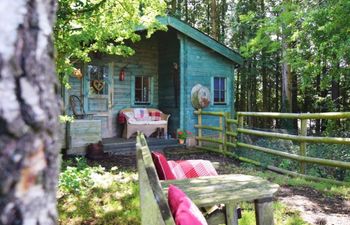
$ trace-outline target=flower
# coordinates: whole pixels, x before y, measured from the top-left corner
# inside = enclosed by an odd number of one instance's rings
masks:
[[[185,139],[190,135],[191,135],[193,134],[189,131],[183,130],[179,130],[177,133],[178,139]]]

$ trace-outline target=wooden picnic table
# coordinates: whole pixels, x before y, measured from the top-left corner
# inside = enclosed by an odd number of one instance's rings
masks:
[[[258,225],[268,225],[273,224],[273,208],[272,204],[273,196],[279,188],[279,185],[270,182],[259,177],[239,174],[231,174],[227,175],[222,175],[206,177],[200,177],[191,179],[175,180],[160,181],[164,194],[167,195],[168,185],[173,184],[182,189],[195,204],[200,207],[205,206],[212,206],[216,204],[226,204],[226,218],[229,222],[226,224],[237,224],[237,215],[234,214],[237,204],[243,201],[253,201],[255,205],[256,223]]]

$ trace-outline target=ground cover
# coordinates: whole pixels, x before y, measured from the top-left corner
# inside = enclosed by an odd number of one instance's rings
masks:
[[[87,224],[100,224],[135,225],[139,224],[139,191],[137,181],[137,172],[126,169],[120,169],[116,166],[107,168],[103,167],[97,163],[93,163],[87,164],[85,159],[81,158],[76,158],[79,160],[65,160],[60,177],[58,195],[59,224],[70,225]]]
[[[84,224],[140,224],[139,217],[139,202],[135,155],[111,156],[105,159],[92,161],[65,159],[62,169],[58,194],[58,205],[60,216],[59,223],[63,225]],[[271,172],[263,171],[219,155],[181,149],[177,151],[166,151],[167,157],[173,160],[194,159],[198,158],[211,160],[217,165],[219,174],[238,173],[261,176],[281,185],[274,204],[276,224],[298,225],[307,224],[339,224],[343,225],[350,224],[350,206],[349,202],[350,194],[350,188],[342,187],[337,187],[333,185],[316,183],[275,174]],[[253,205],[244,202],[241,206],[243,210],[243,218],[239,220],[239,225],[246,225],[255,224]]]

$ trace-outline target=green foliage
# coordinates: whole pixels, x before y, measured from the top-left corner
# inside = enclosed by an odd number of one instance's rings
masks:
[[[59,178],[59,189],[64,193],[76,194],[81,195],[85,195],[87,190],[91,187],[92,183],[91,178],[92,173],[96,172],[100,172],[103,170],[99,167],[91,168],[87,166],[86,159],[84,158],[75,158],[75,162],[76,166],[69,166],[66,164],[62,166],[63,170],[60,175]],[[71,163],[73,162],[69,162],[67,163]]]
[[[74,122],[74,117],[72,116],[64,115],[60,115],[59,118],[59,122],[62,123],[70,123]]]
[[[91,224],[140,224],[139,199],[138,195],[139,191],[137,183],[137,175],[126,171],[122,171],[115,167],[108,171],[100,166],[89,166],[84,158],[76,158],[76,159],[63,161],[62,170],[60,175],[58,195],[59,224],[65,225]]]
[[[280,202],[274,202],[273,206],[274,208],[274,219],[276,224],[293,225],[306,225],[309,223],[307,223],[300,217],[300,213],[292,210],[282,203]],[[239,221],[239,225],[249,225],[256,224],[255,215],[255,209],[253,204],[251,203],[243,203],[239,205],[243,210],[242,217]]]
[[[323,193],[328,196],[340,196],[346,199],[350,199],[350,186],[341,186],[326,182],[317,182],[308,180],[298,177],[292,177],[275,173],[271,171],[262,169],[261,167],[255,167],[250,164],[245,164],[241,163],[240,167],[230,167],[231,171],[230,173],[245,174],[262,177],[263,178],[280,185],[284,185],[300,187],[309,187],[319,191]]]
[[[133,42],[140,40],[140,35],[136,30],[147,29],[148,38],[155,30],[163,28],[156,19],[156,16],[165,14],[165,3],[161,0],[121,0],[117,1],[111,0],[58,0],[57,22],[54,29],[55,41],[55,45],[57,53],[56,59],[57,69],[59,74],[72,74],[73,70],[73,66],[79,62],[89,62],[92,54],[96,52],[117,55],[128,56],[133,54],[134,50],[127,46],[126,40]],[[64,82],[67,78],[62,75],[61,80]]]
[[[308,155],[314,157],[320,158],[331,159],[350,162],[350,157],[349,146],[345,145],[336,145],[318,144],[308,145]],[[323,167],[314,165],[310,165],[307,169],[308,173],[311,175],[327,178],[336,179],[342,181],[347,180],[345,181],[350,181],[350,171],[340,168]]]
[[[265,153],[252,150],[248,150],[244,148],[238,150],[238,155],[249,158],[257,161],[263,163],[264,166],[271,165],[276,166],[281,168],[293,171],[297,170],[298,166],[298,163],[284,158]],[[293,144],[293,142],[285,140],[277,139],[265,138],[261,138],[254,142],[254,146],[255,145],[271,149],[294,154],[297,154],[299,150],[298,146]]]

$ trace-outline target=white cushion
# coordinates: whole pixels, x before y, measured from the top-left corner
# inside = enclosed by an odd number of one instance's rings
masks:
[[[160,120],[158,121],[147,121],[147,124],[151,125],[151,124],[166,125],[167,123],[168,122],[164,120]]]
[[[126,112],[122,113],[128,118],[126,119],[134,119],[134,113],[132,112]]]
[[[130,124],[141,125],[146,125],[147,123],[147,121],[138,121],[133,118],[133,119],[128,120],[129,125]]]

